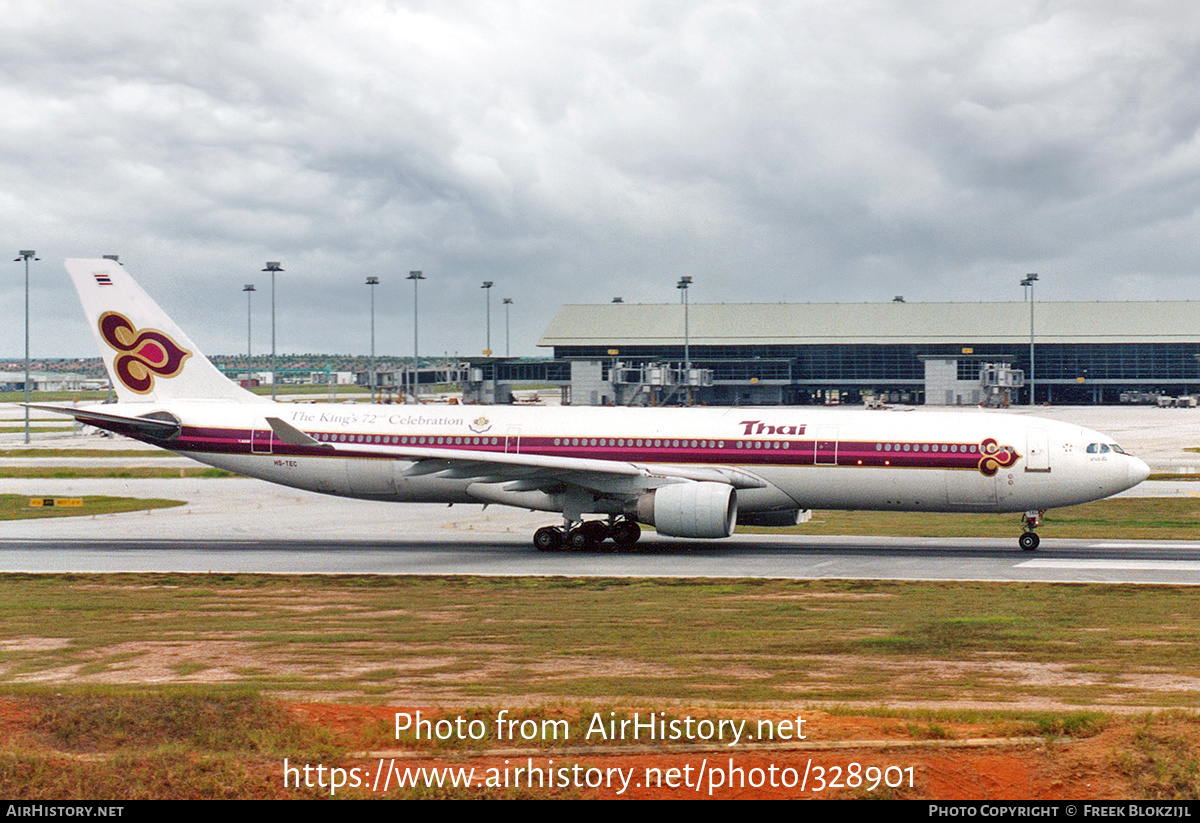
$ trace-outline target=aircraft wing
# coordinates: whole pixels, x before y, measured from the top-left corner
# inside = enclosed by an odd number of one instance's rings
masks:
[[[764,488],[770,484],[755,475],[734,467],[649,464],[583,458],[389,444],[340,443],[319,441],[279,418],[268,416],[267,421],[276,437],[282,442],[293,446],[352,456],[368,454],[413,462],[402,474],[408,477],[432,475],[446,479],[467,480],[481,484],[502,484],[505,492],[543,491],[552,492],[574,487],[605,496],[628,497],[668,484],[686,482],[711,482],[729,485],[737,489]],[[38,404],[28,404],[33,408],[72,416],[80,422],[137,438],[145,438],[171,449],[170,442],[181,430],[181,421],[169,412],[157,411],[141,416],[123,415],[99,411],[92,407],[72,407]]]

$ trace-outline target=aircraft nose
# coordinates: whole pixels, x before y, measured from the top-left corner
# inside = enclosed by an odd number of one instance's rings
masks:
[[[1130,488],[1146,480],[1150,474],[1150,469],[1148,465],[1140,459],[1135,457],[1131,457],[1128,463],[1127,474]]]

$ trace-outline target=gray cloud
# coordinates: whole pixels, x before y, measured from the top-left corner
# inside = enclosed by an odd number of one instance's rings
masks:
[[[513,348],[525,354],[560,303],[609,300],[674,301],[674,279],[692,274],[696,301],[951,299],[1018,299],[1018,277],[1039,270],[1044,297],[1061,299],[1200,298],[1196,275],[1200,103],[1195,97],[1200,12],[1187,3],[1016,2],[993,8],[966,3],[724,2],[489,3],[97,2],[14,2],[0,25],[9,47],[1,54],[0,215],[11,248],[38,248],[35,352],[50,356],[93,352],[59,260],[115,252],[207,351],[232,352],[244,347],[243,282],[257,282],[256,328],[267,328],[262,261],[280,259],[280,349],[365,352],[366,275],[378,275],[379,350],[405,353],[411,344],[409,269],[422,269],[422,350],[476,352],[483,348],[483,279],[493,280],[493,349],[502,349],[500,297],[514,297]],[[20,280],[16,276],[0,280],[0,303],[10,316],[21,311]],[[0,333],[0,356],[20,354],[22,329],[12,323]]]

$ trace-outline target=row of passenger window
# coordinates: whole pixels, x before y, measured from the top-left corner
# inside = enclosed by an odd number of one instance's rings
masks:
[[[555,438],[552,443],[556,446],[592,446],[625,447],[716,448],[725,448],[725,441],[692,440],[648,439],[600,438]]]
[[[343,442],[373,444],[395,445],[499,445],[499,437],[451,437],[376,435],[366,435],[319,433],[314,435],[317,440],[327,442]]]
[[[377,435],[319,433],[314,436],[318,441],[392,445],[499,445],[500,439],[496,437],[452,437]],[[592,438],[553,438],[554,446],[574,446],[680,448],[725,448],[727,441],[655,439]],[[974,444],[942,444],[876,443],[876,451],[978,453],[978,446]],[[735,441],[737,449],[791,449],[790,441],[767,440],[743,441]],[[1111,446],[1093,443],[1086,448],[1089,453],[1109,452]],[[1120,447],[1113,444],[1110,450],[1120,452]]]
[[[978,444],[931,444],[925,443],[921,444],[899,443],[876,443],[876,451],[883,451],[962,453],[976,454],[979,450]]]

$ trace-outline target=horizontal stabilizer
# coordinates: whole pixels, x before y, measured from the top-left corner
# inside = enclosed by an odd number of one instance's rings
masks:
[[[136,433],[158,440],[170,440],[177,436],[181,429],[181,422],[168,412],[155,412],[142,416],[120,415],[97,411],[90,407],[69,407],[35,404],[21,404],[31,408],[71,416],[81,423],[120,433]]]

